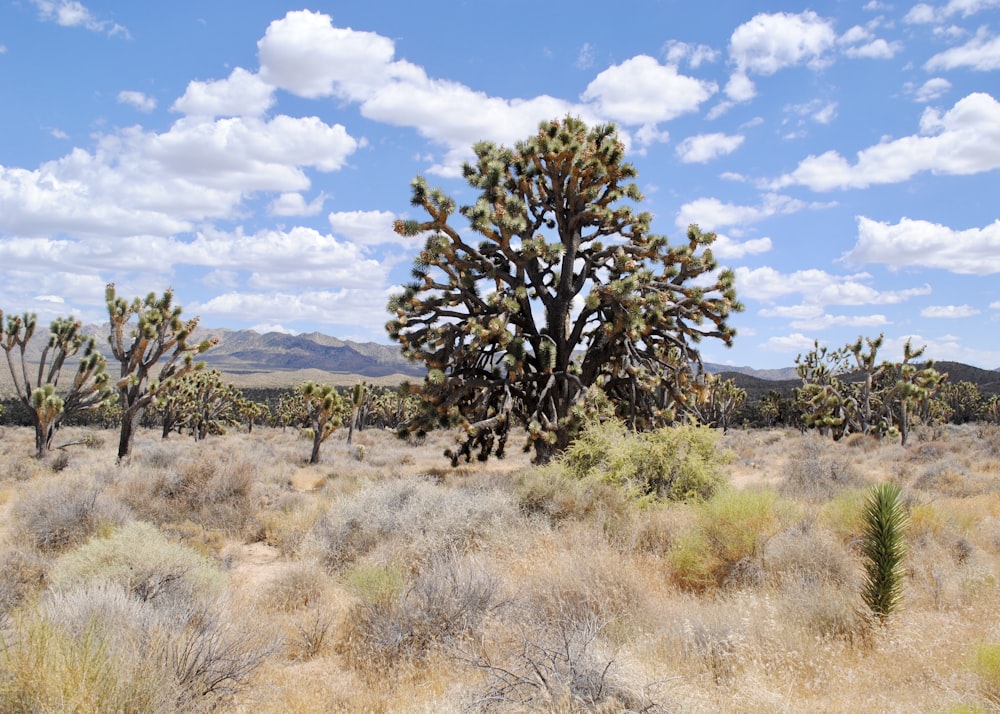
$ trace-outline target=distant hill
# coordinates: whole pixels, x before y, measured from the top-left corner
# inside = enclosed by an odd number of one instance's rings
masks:
[[[249,330],[211,329],[199,327],[195,334],[196,339],[217,338],[218,344],[200,357],[210,367],[218,369],[237,386],[283,387],[292,386],[307,379],[341,385],[351,384],[361,379],[387,384],[422,378],[424,371],[422,367],[405,359],[397,346],[344,340],[317,332],[295,335],[274,332],[262,334]],[[781,369],[761,369],[706,363],[706,371],[733,378],[739,386],[747,390],[750,400],[754,401],[773,389],[788,395],[800,382],[793,367]],[[1000,393],[1000,370],[986,370],[955,362],[936,362],[937,370],[948,373],[951,382],[968,381],[974,383],[986,397]],[[107,342],[108,329],[106,325],[86,325],[85,331],[96,338],[99,349],[112,361]],[[47,336],[41,330],[28,346],[29,363],[36,365]],[[0,393],[6,393],[10,386],[10,377],[4,363],[0,372]],[[108,365],[113,374],[117,373],[117,363]]]
[[[216,368],[228,375],[247,375],[251,373],[288,372],[308,370],[365,377],[385,377],[396,375],[407,377],[421,377],[425,371],[419,366],[405,359],[397,347],[343,340],[318,333],[291,335],[273,332],[262,335],[250,330],[200,330],[195,334],[201,339],[216,337],[220,343],[201,356],[208,366]]]

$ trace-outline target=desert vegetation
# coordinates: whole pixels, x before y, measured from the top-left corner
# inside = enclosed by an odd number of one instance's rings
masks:
[[[383,429],[334,430],[316,464],[308,464],[311,439],[299,430],[262,426],[197,440],[162,440],[158,429],[138,429],[131,461],[116,466],[116,431],[65,425],[43,459],[34,458],[32,427],[5,426],[0,437],[0,711],[289,712],[340,711],[991,711],[1000,705],[997,567],[1000,563],[1000,428],[982,423],[913,427],[909,446],[859,433],[835,441],[810,430],[684,427],[639,435],[610,420],[588,426],[566,455],[539,466],[518,450],[502,460],[447,466],[440,454],[456,437],[444,429],[408,442]],[[898,527],[890,550],[874,548],[872,508]],[[873,595],[871,566],[881,551],[886,579]]]

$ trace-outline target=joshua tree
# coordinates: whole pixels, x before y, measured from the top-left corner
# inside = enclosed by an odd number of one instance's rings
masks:
[[[56,319],[51,323],[49,339],[42,351],[37,368],[29,370],[25,349],[36,331],[37,315],[27,313],[23,316],[10,316],[3,326],[3,310],[0,311],[0,345],[5,351],[8,365],[19,400],[27,407],[35,429],[36,454],[40,458],[50,449],[54,434],[65,418],[75,414],[99,409],[113,399],[113,391],[109,384],[105,358],[96,350],[94,338],[84,336],[80,322],[69,317]],[[72,358],[80,354],[72,383],[67,391],[58,391],[60,377],[67,358]],[[12,354],[15,350],[19,356],[16,362]]]
[[[195,369],[194,355],[203,353],[218,341],[206,340],[196,344],[189,344],[189,340],[198,323],[197,317],[185,322],[181,320],[182,307],[173,305],[173,290],[168,288],[159,299],[152,291],[143,299],[135,298],[131,303],[116,295],[114,283],[108,283],[106,290],[106,298],[111,326],[109,340],[113,355],[121,363],[120,376],[116,384],[123,411],[118,456],[119,463],[130,456],[134,433],[144,412],[153,400],[164,382]],[[155,378],[151,371],[165,357]]]
[[[223,434],[227,426],[238,423],[238,408],[243,399],[242,392],[232,385],[224,382],[218,370],[195,369],[163,383],[157,394],[156,405],[162,414],[164,439],[173,430],[181,431],[186,428],[198,442],[210,434]]]
[[[709,336],[730,345],[735,333],[725,322],[730,312],[738,309],[731,271],[718,269],[709,247],[716,238],[691,225],[684,241],[675,245],[650,232],[651,215],[633,212],[625,201],[641,201],[634,167],[624,161],[624,148],[613,125],[587,126],[576,118],[542,122],[537,134],[511,148],[484,142],[475,145],[476,162],[464,166],[464,177],[478,195],[473,204],[457,209],[454,201],[419,177],[412,182],[412,204],[427,213],[427,220],[398,221],[394,229],[403,236],[425,237],[425,246],[415,260],[412,283],[390,300],[388,331],[410,359],[424,363],[429,371],[419,391],[429,408],[410,425],[417,433],[439,424],[460,425],[466,432],[457,456],[480,447],[480,458],[502,454],[510,425],[525,425],[537,460],[544,461],[565,448],[581,424],[590,387],[598,387],[633,428],[645,428],[671,419],[674,407],[686,403],[690,383],[702,364],[696,343]],[[470,224],[465,234],[450,223],[456,208]]]
[[[914,349],[909,341],[905,344],[903,360],[899,362],[877,362],[876,357],[884,336],[873,339],[859,339],[854,343],[832,352],[816,343],[812,351],[796,359],[797,371],[804,384],[796,390],[796,402],[806,427],[815,428],[838,439],[850,433],[872,434],[880,438],[888,434],[900,435],[903,446],[907,442],[912,412],[930,398],[948,376],[935,371],[933,361],[929,360],[920,368],[913,362],[923,355],[923,348]]]
[[[305,406],[310,423],[309,432],[312,439],[312,449],[309,461],[310,464],[318,463],[321,444],[341,425],[347,407],[333,386],[317,384],[310,381],[304,383],[297,389]]]

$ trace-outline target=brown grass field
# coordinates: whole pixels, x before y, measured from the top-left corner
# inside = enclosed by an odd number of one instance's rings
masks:
[[[729,486],[707,502],[638,504],[605,482],[572,480],[557,468],[534,468],[515,442],[507,459],[451,468],[441,454],[451,437],[441,432],[416,445],[367,429],[349,447],[339,431],[324,446],[320,465],[306,465],[310,443],[291,430],[261,428],[202,441],[139,432],[130,464],[115,466],[114,432],[69,427],[57,434],[56,445],[79,441],[37,462],[30,429],[6,427],[0,433],[0,712],[619,712],[983,712],[1000,710],[1000,430],[991,426],[918,428],[909,447],[852,438],[836,443],[793,431],[734,430],[719,440]],[[903,606],[881,626],[867,615],[860,596],[864,575],[859,544],[866,487],[884,480],[900,485],[909,518]]]

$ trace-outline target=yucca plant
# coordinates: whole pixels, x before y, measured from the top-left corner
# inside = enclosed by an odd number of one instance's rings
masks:
[[[892,612],[896,610],[901,602],[906,548],[904,533],[909,520],[900,500],[900,489],[896,484],[884,483],[873,486],[870,490],[864,512],[864,528],[862,548],[865,559],[866,581],[863,593],[864,601],[879,622],[884,624]]]

